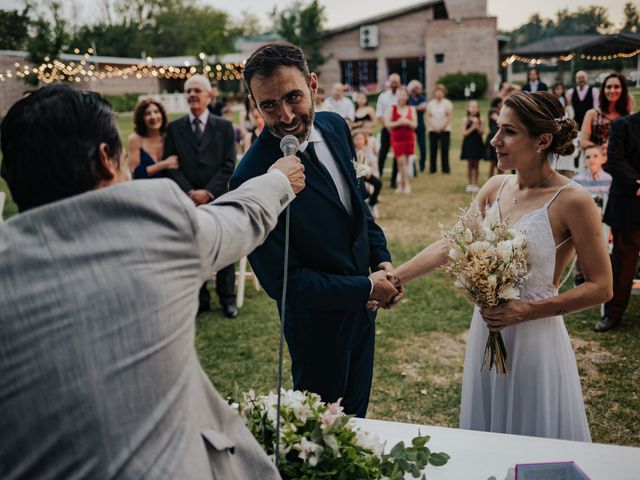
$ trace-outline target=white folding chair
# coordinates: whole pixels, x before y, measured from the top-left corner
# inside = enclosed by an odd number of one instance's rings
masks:
[[[237,289],[236,298],[236,305],[239,309],[243,306],[247,280],[252,280],[256,291],[260,291],[260,285],[256,276],[253,272],[247,271],[248,263],[246,255],[245,257],[241,258],[239,262],[239,269],[235,273]],[[213,273],[212,279],[216,279],[216,273]]]

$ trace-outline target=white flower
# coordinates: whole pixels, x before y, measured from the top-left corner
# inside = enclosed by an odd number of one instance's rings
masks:
[[[486,241],[474,241],[476,242],[472,242],[469,246],[469,251],[475,255],[478,255],[491,248],[491,243],[490,243]]]
[[[497,279],[496,275],[489,275],[487,278],[487,282],[493,287],[495,287],[497,284]]]
[[[354,167],[356,178],[360,178],[366,175],[369,169],[367,166],[354,160],[352,162]]]
[[[295,445],[296,449],[300,450],[298,457],[304,461],[308,461],[309,465],[313,467],[317,465],[319,458],[324,450],[324,448],[320,445],[307,439],[306,437],[302,437],[301,442]]]
[[[501,259],[506,262],[512,258],[514,243],[510,240],[504,240],[499,242],[496,246],[496,250]]]
[[[499,292],[498,293],[498,297],[501,299],[507,300],[512,299],[518,299],[520,295],[520,294],[519,290],[511,286],[506,286],[502,288],[501,288]]]
[[[459,258],[458,252],[456,248],[451,248],[448,253],[449,258],[450,258],[453,260],[455,260]]]
[[[464,238],[465,242],[469,243],[473,242],[473,235],[470,229],[468,228],[465,229]]]
[[[521,231],[517,230],[514,232],[513,244],[516,249],[520,249],[525,245],[526,241],[526,236]]]
[[[483,232],[487,241],[493,241],[494,240],[496,236],[494,231],[492,229],[485,225],[483,228]]]
[[[383,455],[384,447],[384,443],[380,442],[379,437],[376,436],[360,429],[355,430],[356,436],[356,443],[362,447],[370,450],[377,456]]]

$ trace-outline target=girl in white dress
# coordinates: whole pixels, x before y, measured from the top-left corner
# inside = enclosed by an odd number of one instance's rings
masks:
[[[590,437],[575,358],[562,316],[605,302],[612,296],[612,280],[610,263],[603,239],[599,211],[587,191],[553,171],[547,159],[547,154],[566,155],[574,150],[572,142],[577,133],[575,123],[564,116],[564,109],[555,96],[547,92],[525,93],[515,93],[505,101],[498,120],[498,131],[490,143],[496,148],[499,170],[516,170],[516,175],[493,176],[481,189],[475,200],[481,211],[496,209],[500,216],[524,228],[527,238],[527,258],[529,265],[529,276],[518,300],[511,300],[495,308],[475,308],[470,329],[464,367],[460,421],[460,428],[590,442]],[[429,246],[394,272],[400,282],[405,283],[433,271],[447,261],[447,247],[442,239]],[[495,370],[480,372],[489,330],[501,331],[507,350],[507,375],[497,374]],[[562,294],[557,289],[560,275],[573,256],[574,250],[585,273],[585,283]]]

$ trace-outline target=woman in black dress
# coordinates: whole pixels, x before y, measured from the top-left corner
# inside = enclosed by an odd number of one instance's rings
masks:
[[[478,168],[479,160],[484,157],[484,143],[482,138],[483,128],[477,101],[473,100],[469,102],[466,116],[463,120],[463,127],[462,132],[463,140],[461,152],[461,159],[467,161],[468,179],[467,192],[475,193],[479,190],[478,181]]]

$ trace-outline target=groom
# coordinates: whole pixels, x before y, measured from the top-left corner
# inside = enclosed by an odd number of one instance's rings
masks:
[[[352,160],[356,156],[347,123],[338,115],[331,112],[314,113],[314,101],[318,86],[316,74],[310,73],[301,49],[287,42],[262,46],[248,60],[244,68],[244,79],[253,106],[261,113],[267,126],[240,163],[230,181],[232,190],[249,179],[264,173],[273,160],[282,156],[279,146],[280,138],[291,134],[298,138],[308,186],[291,205],[287,300],[285,311],[285,336],[291,357],[294,388],[318,393],[326,403],[341,399],[346,412],[363,418],[366,414],[372,378],[375,330],[375,313],[366,309],[369,299],[385,304],[399,300],[401,293],[386,279],[386,271],[392,271],[391,259],[383,232],[375,223],[359,192]],[[264,243],[249,258],[256,274],[270,297],[278,301],[282,293],[285,227],[282,214],[277,226]]]

